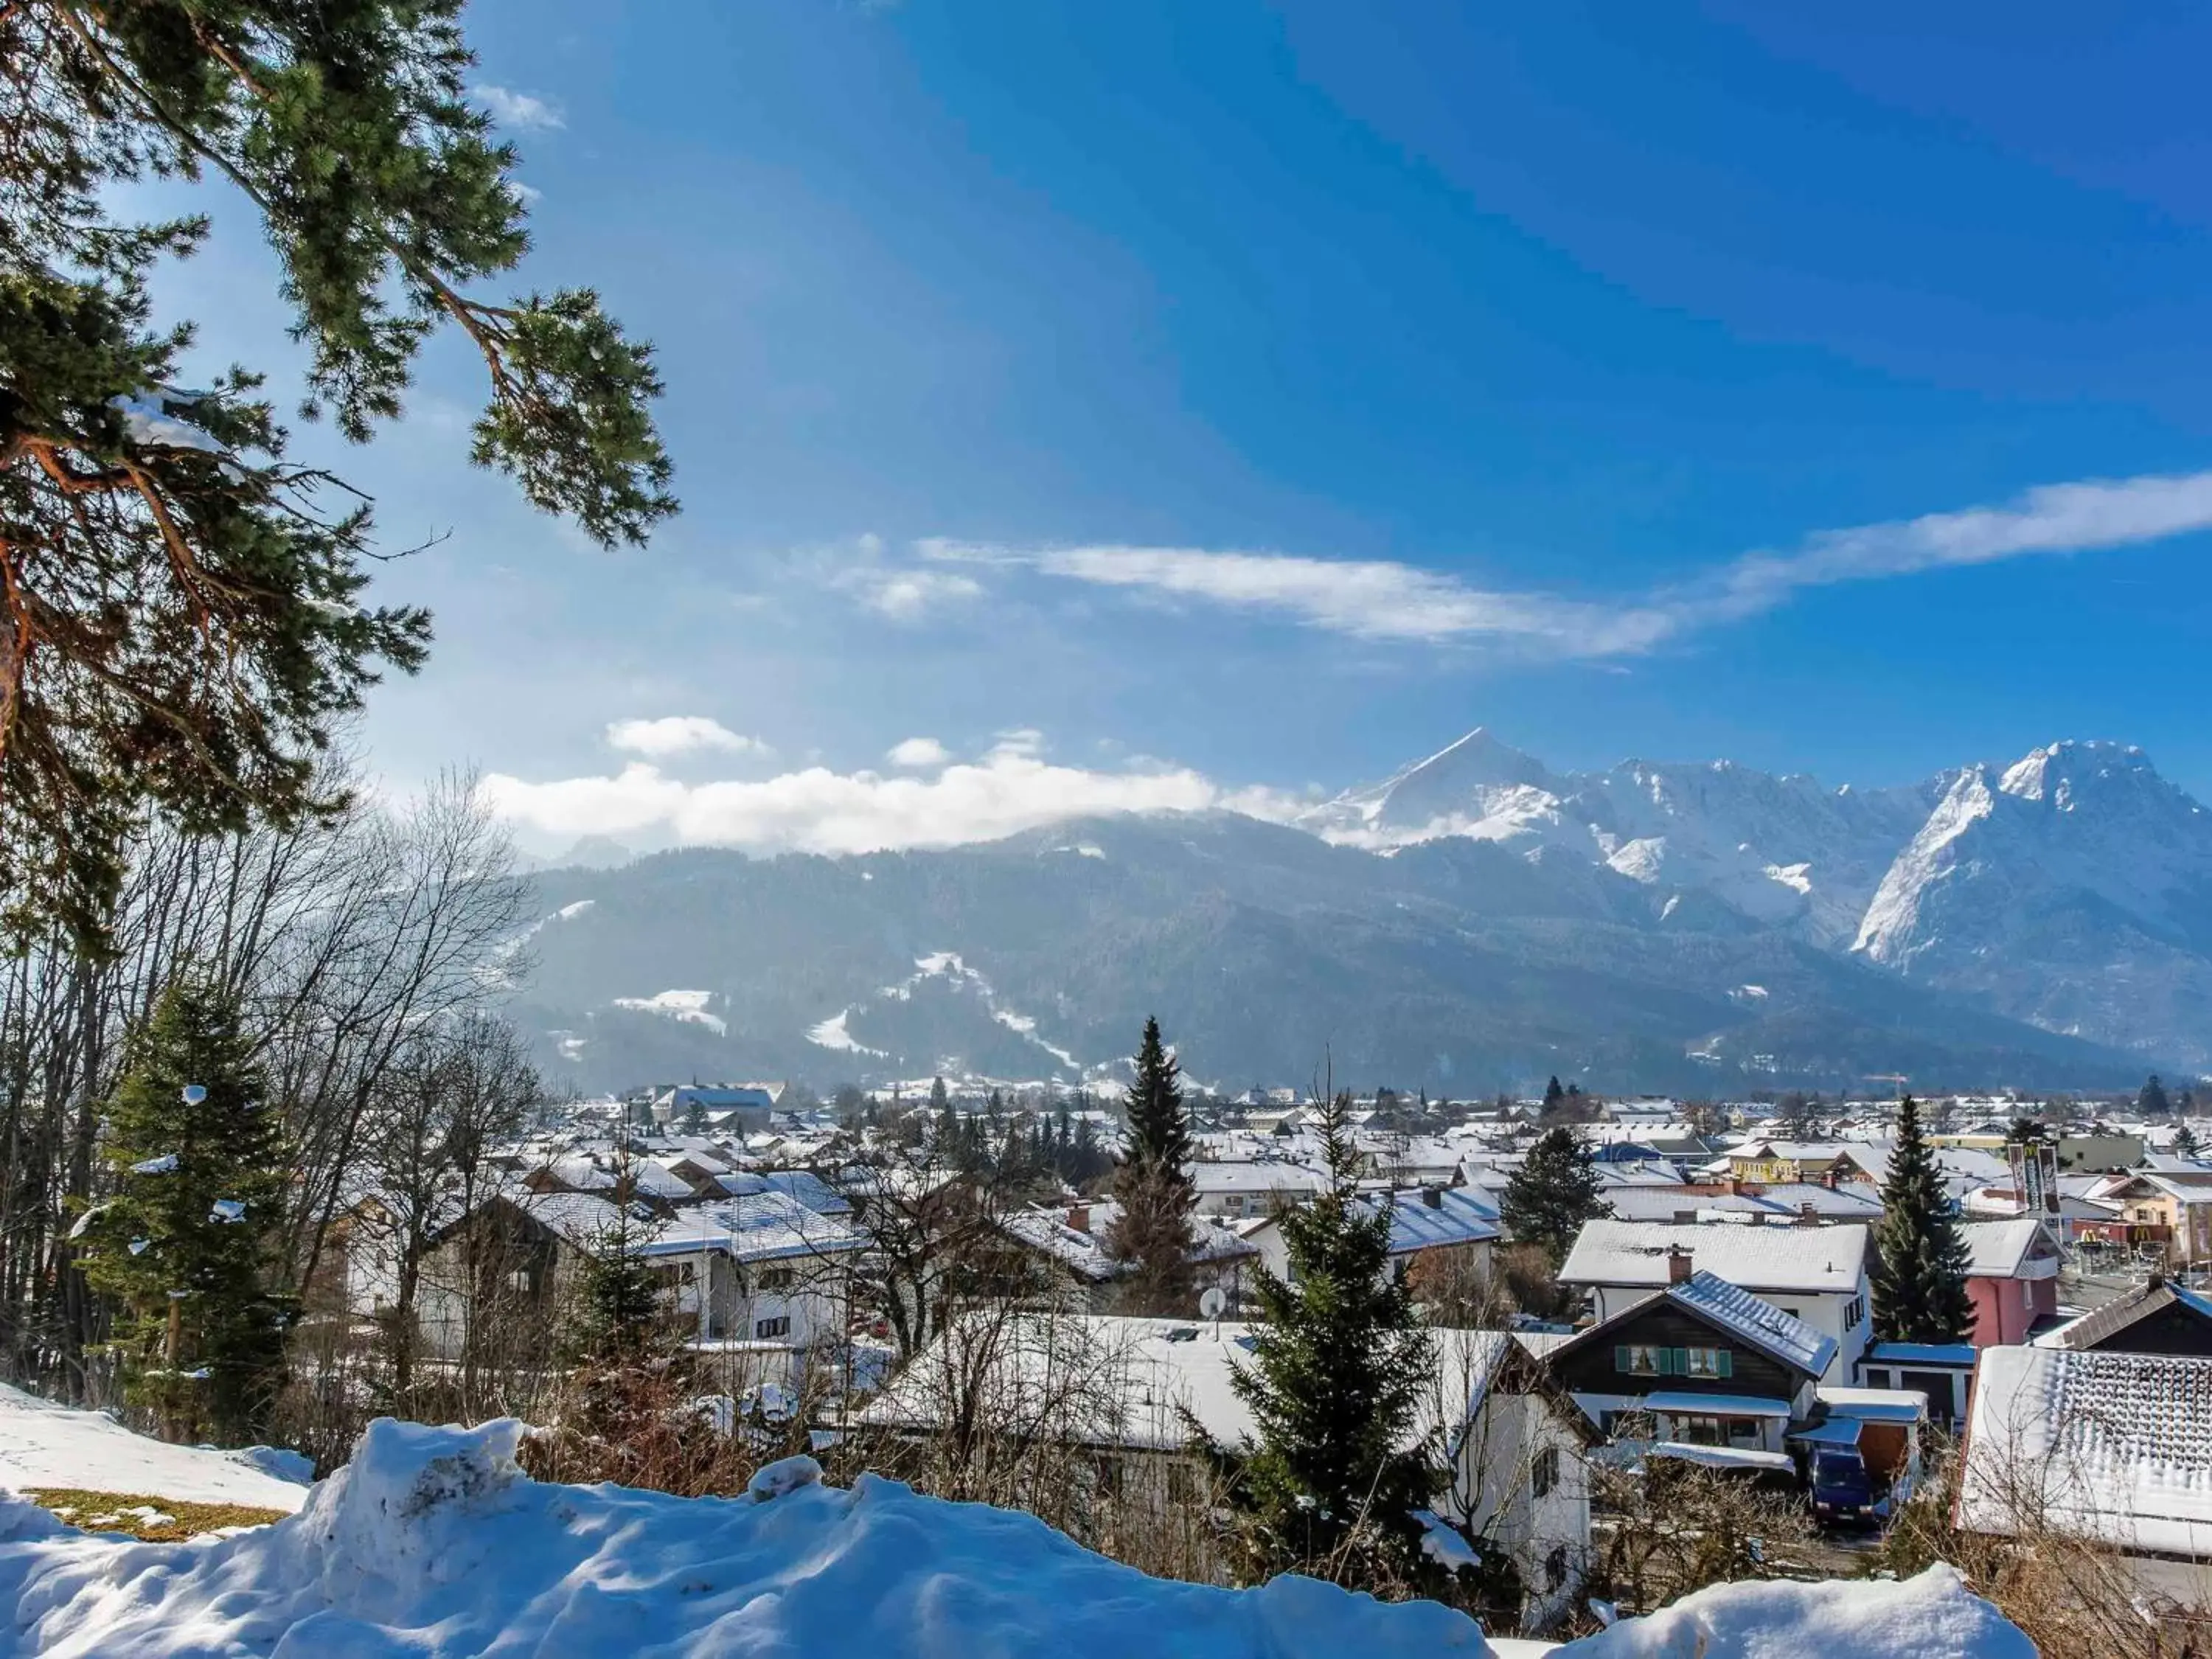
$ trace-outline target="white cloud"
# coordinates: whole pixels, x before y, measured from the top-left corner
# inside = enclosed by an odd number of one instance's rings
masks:
[[[483,106],[500,125],[522,130],[553,130],[564,126],[564,117],[556,105],[538,95],[490,84],[481,84],[469,88],[469,95]]]
[[[837,573],[831,579],[832,586],[855,594],[864,606],[894,622],[915,623],[933,611],[971,599],[981,594],[981,586],[975,579],[961,574],[923,568],[911,569],[861,567]]]
[[[1749,555],[1729,566],[1711,611],[1722,617],[1768,608],[1799,588],[1915,573],[1939,567],[1981,564],[2025,555],[2085,551],[2124,547],[2212,527],[2212,471],[2195,474],[2073,483],[2036,487],[2006,506],[1978,507],[1815,534],[1792,555]]]
[[[905,739],[896,744],[887,752],[885,758],[891,765],[903,769],[925,769],[943,766],[951,760],[951,751],[936,738],[930,737],[915,737]]]
[[[1284,616],[1306,625],[1361,639],[1417,642],[1522,642],[1561,655],[1596,658],[1636,653],[1696,629],[1743,618],[1783,604],[1799,589],[1911,574],[1943,566],[1980,564],[2024,555],[2108,550],[2212,527],[2212,472],[2039,486],[2010,503],[1815,533],[1793,552],[1748,554],[1700,579],[1627,600],[1594,601],[1545,592],[1484,589],[1450,574],[1396,562],[1336,560],[1258,551],[1105,544],[1024,549],[932,538],[916,545],[931,562],[1024,568],[1070,580]]]
[[[711,718],[694,714],[650,719],[630,719],[611,722],[605,730],[605,741],[614,749],[659,759],[701,751],[768,755],[775,751],[761,740],[731,731]]]
[[[1237,802],[1240,811],[1268,802],[1264,794],[1230,792],[1187,767],[1105,772],[1053,764],[1004,742],[979,762],[951,764],[933,776],[884,776],[865,770],[842,775],[817,766],[760,781],[726,781],[692,785],[666,777],[650,763],[633,763],[617,775],[534,783],[496,773],[483,781],[483,798],[505,818],[550,836],[621,836],[661,830],[680,843],[725,845],[755,852],[804,851],[833,854],[956,845],[994,839],[1070,817],[1106,813],[1202,810]]]

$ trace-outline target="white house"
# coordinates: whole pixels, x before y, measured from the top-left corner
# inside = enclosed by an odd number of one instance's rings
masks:
[[[1251,1364],[1258,1326],[1067,1314],[981,1315],[939,1335],[868,1407],[861,1420],[873,1426],[926,1431],[976,1410],[978,1396],[988,1399],[988,1414],[1025,1435],[1140,1455],[1166,1491],[1179,1486],[1174,1466],[1193,1457],[1191,1422],[1231,1452],[1249,1448],[1256,1437],[1254,1416],[1234,1387],[1235,1376]],[[1591,1530],[1585,1455],[1596,1438],[1589,1423],[1522,1346],[1500,1331],[1438,1331],[1435,1385],[1413,1432],[1437,1450],[1441,1474],[1433,1510],[1490,1547],[1510,1553],[1524,1586],[1523,1625],[1540,1629],[1565,1612],[1587,1571]],[[1055,1377],[1081,1376],[1082,1387],[1055,1385]]]
[[[1233,1219],[1267,1216],[1283,1204],[1297,1202],[1322,1190],[1328,1177],[1316,1168],[1281,1160],[1201,1160],[1190,1166],[1196,1209],[1200,1215],[1224,1217]]]
[[[1596,1318],[1604,1322],[1645,1297],[1702,1270],[1739,1286],[1835,1340],[1820,1380],[1847,1385],[1857,1380],[1857,1364],[1871,1330],[1866,1260],[1870,1230],[1865,1225],[1684,1224],[1597,1219],[1586,1224],[1563,1265],[1559,1282],[1589,1292]]]
[[[750,1356],[754,1378],[790,1384],[817,1343],[843,1339],[847,1316],[841,1264],[863,1241],[842,1218],[817,1213],[781,1191],[764,1185],[761,1190],[660,1215],[638,1200],[622,1208],[598,1194],[513,1190],[496,1195],[442,1228],[423,1265],[417,1316],[429,1353],[456,1358],[468,1340],[471,1312],[486,1299],[469,1281],[488,1257],[499,1262],[502,1306],[550,1312],[580,1263],[623,1228],[629,1251],[649,1261],[662,1285],[665,1307],[694,1323],[697,1346]],[[499,1238],[495,1253],[482,1249],[488,1233]]]

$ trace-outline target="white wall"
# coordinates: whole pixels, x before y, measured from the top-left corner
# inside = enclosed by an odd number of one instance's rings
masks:
[[[1462,1442],[1452,1488],[1439,1505],[1445,1514],[1478,1536],[1492,1538],[1511,1553],[1528,1596],[1523,1618],[1535,1629],[1549,1623],[1571,1604],[1586,1573],[1590,1549],[1590,1517],[1588,1468],[1580,1437],[1544,1395],[1492,1393]],[[1547,1449],[1558,1454],[1559,1478],[1540,1498],[1534,1494],[1531,1475],[1536,1460]],[[1567,1576],[1556,1588],[1547,1583],[1547,1559],[1559,1547],[1566,1550]]]

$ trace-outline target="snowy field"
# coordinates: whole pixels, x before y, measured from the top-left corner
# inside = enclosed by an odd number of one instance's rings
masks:
[[[240,1504],[293,1513],[306,1502],[310,1467],[299,1455],[264,1448],[230,1452],[168,1444],[136,1434],[100,1413],[59,1407],[0,1383],[0,1489],[70,1488],[151,1494],[188,1502]]]
[[[131,1544],[74,1533],[19,1499],[0,1498],[0,1659],[411,1659],[804,1656],[811,1659],[1479,1659],[1532,1651],[1530,1644],[1492,1649],[1470,1620],[1433,1603],[1384,1604],[1302,1577],[1237,1591],[1156,1580],[1089,1553],[1027,1516],[931,1499],[869,1476],[848,1491],[823,1486],[808,1459],[770,1466],[744,1498],[686,1500],[611,1486],[574,1487],[532,1482],[513,1461],[523,1427],[509,1421],[464,1431],[383,1421],[371,1426],[348,1466],[312,1490],[298,1514],[266,1528],[180,1544]],[[1729,1586],[1556,1651],[1570,1659],[2033,1659],[2027,1640],[1940,1568],[1906,1584]],[[142,1442],[136,1465],[95,1426],[64,1430],[98,1437],[103,1482],[155,1491],[177,1449]]]

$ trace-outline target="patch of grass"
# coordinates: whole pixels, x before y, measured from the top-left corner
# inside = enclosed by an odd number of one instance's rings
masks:
[[[284,1518],[285,1511],[237,1504],[188,1502],[155,1495],[62,1488],[27,1488],[21,1494],[71,1525],[88,1532],[122,1532],[144,1541],[180,1541],[221,1528],[264,1525]]]

